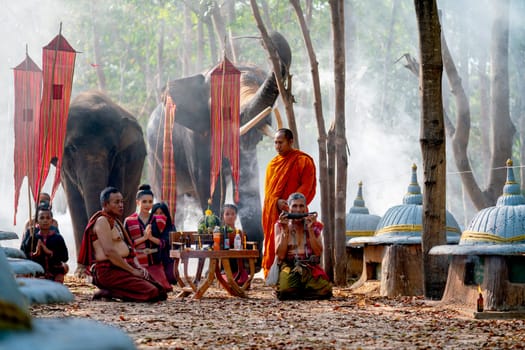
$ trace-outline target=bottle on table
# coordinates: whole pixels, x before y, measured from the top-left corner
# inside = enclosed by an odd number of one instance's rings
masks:
[[[223,245],[223,249],[225,250],[229,250],[230,248],[230,243],[228,231],[226,226],[224,226],[224,231],[223,235],[224,235]]]
[[[213,248],[215,250],[221,250],[221,244],[222,246],[221,237],[222,239],[221,234],[219,226],[215,226],[215,227],[213,230],[213,243],[214,241]]]
[[[240,230],[237,230],[236,233],[234,240],[234,249],[237,250],[241,250],[242,248],[242,239],[240,234]]]

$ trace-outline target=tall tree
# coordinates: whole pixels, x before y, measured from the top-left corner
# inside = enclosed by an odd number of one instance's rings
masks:
[[[418,26],[421,63],[419,72],[421,107],[421,120],[420,143],[422,151],[424,180],[423,201],[423,217],[422,248],[425,297],[436,298],[441,298],[446,282],[447,271],[446,256],[432,256],[428,254],[429,250],[436,245],[446,244],[446,233],[445,229],[446,217],[446,149],[442,97],[442,76],[443,68],[441,48],[441,29],[437,7],[436,0],[414,0]]]
[[[100,39],[98,24],[98,20],[99,16],[97,14],[98,8],[96,0],[90,3],[91,10],[93,14],[92,20],[93,42],[94,64],[98,80],[98,88],[103,91],[106,90],[106,79],[103,68],[101,56]]]
[[[261,34],[262,40],[266,49],[269,54],[270,60],[272,64],[274,74],[276,74],[276,80],[281,98],[285,106],[288,124],[289,127],[296,137],[293,141],[299,149],[299,145],[297,126],[293,106],[294,98],[292,92],[292,84],[291,75],[286,74],[286,81],[278,74],[274,72],[281,72],[280,63],[276,49],[271,41],[263,21],[257,4],[255,0],[250,0],[251,7],[259,30]],[[290,72],[287,68],[285,72]]]
[[[333,38],[334,60],[335,109],[335,134],[336,180],[334,196],[335,201],[334,222],[334,249],[335,271],[334,282],[338,285],[346,284],[346,222],[345,224],[346,210],[347,170],[348,164],[345,119],[345,76],[346,72],[345,57],[344,22],[344,0],[330,0],[331,16]]]
[[[500,170],[491,172],[488,188],[489,192],[488,194],[494,204],[501,191],[501,186],[505,183],[506,175],[506,171],[504,167],[506,160],[512,157],[512,153],[513,137],[516,130],[510,118],[509,105],[509,85],[508,62],[509,32],[509,0],[495,0],[492,2],[494,18],[491,35],[491,69],[490,76],[491,84],[490,115],[492,122],[493,137],[491,145],[492,149],[491,168]]]

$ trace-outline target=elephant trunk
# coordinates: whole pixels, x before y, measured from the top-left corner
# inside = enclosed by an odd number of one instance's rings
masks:
[[[271,72],[266,78],[253,97],[250,102],[246,105],[241,114],[241,123],[244,124],[248,122],[255,116],[259,114],[268,107],[272,107],[276,100],[279,94],[278,84],[277,83],[275,73]],[[292,57],[290,48],[285,38],[279,32],[273,32],[270,36],[277,50],[281,65],[281,71],[277,73],[282,77],[286,76]],[[262,119],[257,125],[259,125],[247,133],[242,142],[246,145],[255,146],[262,138],[262,133],[260,129],[265,124],[271,124],[270,117]]]
[[[83,194],[84,204],[86,209],[86,213],[89,219],[93,214],[101,209],[100,198],[100,194],[103,189],[107,187],[109,174],[108,169],[101,167],[97,167],[96,170],[87,172],[83,177],[82,181],[83,187]]]
[[[263,235],[261,210],[261,199],[259,189],[259,184],[258,165],[255,148],[248,150],[242,150],[240,155],[242,164],[240,176],[239,191],[241,200],[238,205],[238,213],[243,229],[247,234],[249,240],[258,242],[259,249],[262,249]]]

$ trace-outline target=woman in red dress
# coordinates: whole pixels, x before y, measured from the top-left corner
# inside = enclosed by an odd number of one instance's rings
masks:
[[[140,265],[147,269],[150,275],[168,291],[172,291],[172,287],[168,280],[164,271],[164,267],[161,260],[157,258],[165,247],[169,242],[154,233],[149,222],[151,208],[152,209],[154,196],[152,191],[150,185],[144,184],[140,186],[136,196],[136,202],[138,211],[125,219],[124,225],[134,243],[134,247],[136,252],[136,256]]]

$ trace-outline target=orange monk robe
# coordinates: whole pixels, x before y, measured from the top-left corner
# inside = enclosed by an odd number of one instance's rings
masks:
[[[316,168],[313,160],[307,153],[294,149],[284,156],[278,155],[271,160],[267,167],[265,181],[265,194],[262,217],[262,225],[264,233],[264,254],[262,262],[265,278],[273,262],[275,255],[274,230],[274,226],[279,216],[279,212],[277,206],[277,200],[282,199],[287,200],[290,194],[297,192],[302,193],[306,198],[307,205],[311,202],[315,195],[316,187]]]

